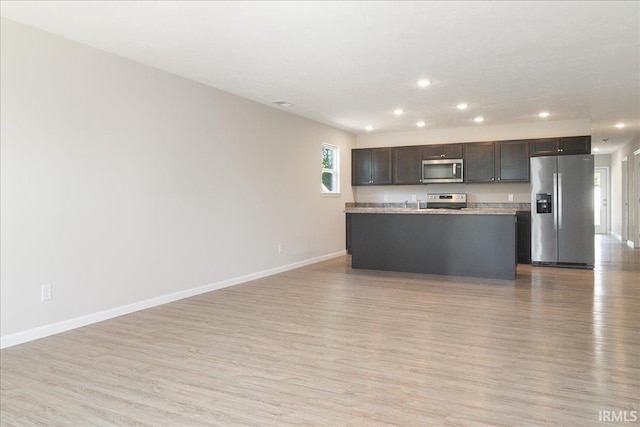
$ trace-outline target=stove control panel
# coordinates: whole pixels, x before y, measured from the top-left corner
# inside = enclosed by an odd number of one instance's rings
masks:
[[[427,203],[427,208],[463,208],[467,206],[467,197],[466,193],[428,193],[426,201]]]

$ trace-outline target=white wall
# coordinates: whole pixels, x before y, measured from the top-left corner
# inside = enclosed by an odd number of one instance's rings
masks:
[[[635,234],[637,242],[637,237],[640,232],[640,212],[636,212],[637,206],[634,202],[640,198],[640,189],[636,179],[637,169],[634,164],[636,159],[633,152],[640,149],[640,137],[637,137],[628,143],[611,155],[611,233],[618,238],[623,237],[624,233],[622,229],[623,224],[622,171],[623,159],[627,157],[627,182],[629,194],[629,232],[632,241]]]
[[[402,132],[377,133],[358,135],[357,148],[397,146],[424,145],[463,142],[473,142],[583,135],[591,135],[590,120],[574,120],[572,121],[542,121],[538,123],[517,124],[498,126],[481,125],[461,128],[441,129],[430,129]],[[508,195],[513,194],[514,203],[530,203],[530,183],[515,184],[498,183],[493,184],[434,184],[410,186],[392,186],[356,187],[355,196],[357,202],[382,202],[386,199],[390,202],[401,202],[412,199],[413,194],[423,201],[427,192],[460,192],[468,194],[468,203],[487,202],[509,203]]]
[[[354,135],[100,51],[6,20],[2,20],[1,51],[1,332],[4,346],[35,330],[47,335],[47,325],[74,325],[71,321],[115,309],[167,296],[183,296],[203,286],[228,283],[287,266],[333,256],[344,251],[344,203],[353,200],[350,184],[350,150],[356,145]],[[342,153],[341,198],[320,197],[320,148],[323,141],[338,145]],[[48,282],[53,285],[53,300],[40,302],[40,287]],[[283,253],[277,253],[277,245],[282,243]]]
[[[611,155],[609,154],[597,154],[599,155],[594,155],[594,166],[597,167],[609,167],[610,169],[611,163]]]

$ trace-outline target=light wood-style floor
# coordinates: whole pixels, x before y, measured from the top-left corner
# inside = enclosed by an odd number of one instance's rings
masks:
[[[154,308],[1,351],[1,426],[57,425],[66,426],[144,425],[163,426],[430,426],[604,425],[600,411],[627,411],[628,420],[640,407],[640,250],[633,250],[607,236],[597,237],[597,265],[594,271],[519,266],[516,282],[356,270],[351,270],[348,256]]]

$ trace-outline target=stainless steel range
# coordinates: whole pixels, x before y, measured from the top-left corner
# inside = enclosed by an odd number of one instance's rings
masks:
[[[467,197],[466,193],[427,193],[426,208],[462,209],[467,207]]]

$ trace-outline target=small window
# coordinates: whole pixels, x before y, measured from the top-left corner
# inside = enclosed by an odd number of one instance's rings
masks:
[[[322,194],[339,194],[339,156],[338,147],[330,144],[322,143]]]

